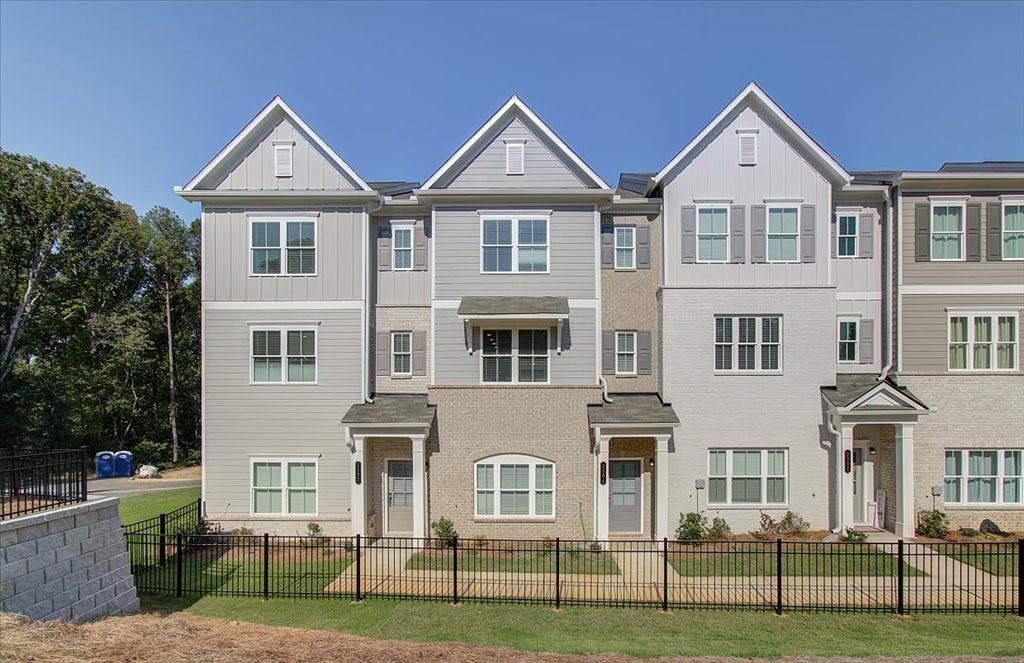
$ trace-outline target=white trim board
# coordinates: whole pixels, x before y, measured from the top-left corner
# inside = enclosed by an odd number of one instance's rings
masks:
[[[902,295],[1024,295],[1024,285],[1012,284],[923,284],[921,285],[903,285],[902,290]]]
[[[204,310],[275,310],[279,311],[286,310],[363,310],[365,303],[361,300],[320,300],[316,301],[207,301],[202,304]]]

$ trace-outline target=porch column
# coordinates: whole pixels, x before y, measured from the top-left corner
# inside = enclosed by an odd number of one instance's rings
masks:
[[[410,435],[412,446],[413,468],[413,530],[412,534],[414,538],[425,538],[427,530],[426,521],[427,516],[425,466],[425,435]]]
[[[839,526],[841,531],[854,525],[853,503],[854,499],[854,477],[852,468],[854,441],[854,425],[849,423],[840,423],[840,451],[838,459],[839,464],[840,490],[840,513]],[[847,466],[848,457],[850,462]]]
[[[366,436],[353,434],[351,438],[350,446],[352,453],[352,457],[350,465],[350,501],[351,505],[350,514],[351,521],[350,525],[352,534],[366,535],[366,497],[367,469],[365,459]],[[357,464],[359,468],[358,475],[359,482],[357,485]]]
[[[596,475],[595,505],[596,509],[595,539],[604,540],[608,539],[609,523],[609,479],[609,436],[602,435],[600,427],[594,429],[597,462]],[[604,478],[602,482],[602,473]]]
[[[671,435],[655,435],[656,444],[655,481],[654,533],[655,540],[662,540],[668,536],[669,521],[668,512],[668,464],[669,442]]]
[[[914,460],[913,441],[913,424],[898,424],[895,439],[895,452],[897,487],[896,504],[895,533],[901,537],[912,537],[915,533],[914,500],[914,481],[913,464]]]

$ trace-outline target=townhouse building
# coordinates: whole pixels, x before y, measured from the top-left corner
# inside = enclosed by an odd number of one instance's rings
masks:
[[[366,182],[279,97],[273,100],[178,193],[202,204],[203,497],[206,516],[224,526],[294,534],[315,520],[329,533],[426,537],[432,521],[448,517],[462,536],[595,539],[671,537],[680,513],[701,510],[721,516],[738,532],[756,528],[762,513],[800,512],[815,528],[873,527],[911,536],[917,512],[931,506],[932,494],[966,525],[987,517],[1006,527],[1020,527],[1024,384],[1018,323],[1024,302],[1024,165],[951,164],[938,173],[848,172],[757,86],[751,83],[658,172],[623,174],[612,188],[523,101],[512,96],[424,182]]]

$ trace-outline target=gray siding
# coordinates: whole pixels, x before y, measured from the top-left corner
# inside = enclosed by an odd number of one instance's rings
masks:
[[[430,306],[430,254],[432,241],[429,218],[412,215],[398,217],[373,217],[371,237],[371,278],[376,290],[375,303],[382,306]],[[410,270],[406,271],[380,270],[377,263],[378,247],[380,241],[378,229],[386,227],[393,220],[409,220],[416,219],[416,228],[424,231],[427,239],[427,251],[426,270]]]
[[[880,202],[857,201],[846,199],[836,201],[835,206],[844,209],[844,213],[847,208],[859,208],[858,223],[861,223],[861,214],[871,213],[874,217],[871,252],[871,257],[841,258],[833,257],[833,278],[839,293],[858,292],[870,292],[880,294],[884,286],[883,279],[883,256],[885,229],[883,221],[884,205]],[[836,242],[835,211],[829,217],[830,224],[829,237],[830,244],[829,256],[836,254],[832,249]]]
[[[311,208],[291,207],[286,210],[212,207],[204,210],[203,237],[204,250],[203,293],[204,301],[296,301],[351,300],[362,298],[363,270],[364,213],[362,208]],[[319,211],[317,219],[317,274],[313,276],[249,276],[249,212],[276,216]]]
[[[481,214],[486,208],[437,207],[434,214],[435,282],[434,299],[456,298],[469,295],[504,296],[562,296],[580,298],[596,298],[595,268],[599,257],[595,252],[595,213],[593,207],[557,207],[552,210],[549,231],[550,254],[548,274],[481,274]],[[494,209],[509,210],[509,205]]]

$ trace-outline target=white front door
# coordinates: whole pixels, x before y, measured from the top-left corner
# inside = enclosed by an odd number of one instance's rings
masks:
[[[386,507],[387,511],[385,528],[387,534],[411,534],[413,530],[413,512],[414,500],[413,477],[413,461],[402,459],[389,459],[387,462],[385,488]]]
[[[862,525],[876,525],[876,512],[875,495],[877,484],[877,465],[874,455],[870,453],[871,446],[866,442],[857,442],[854,447],[852,468],[853,476],[853,491],[854,523]]]

